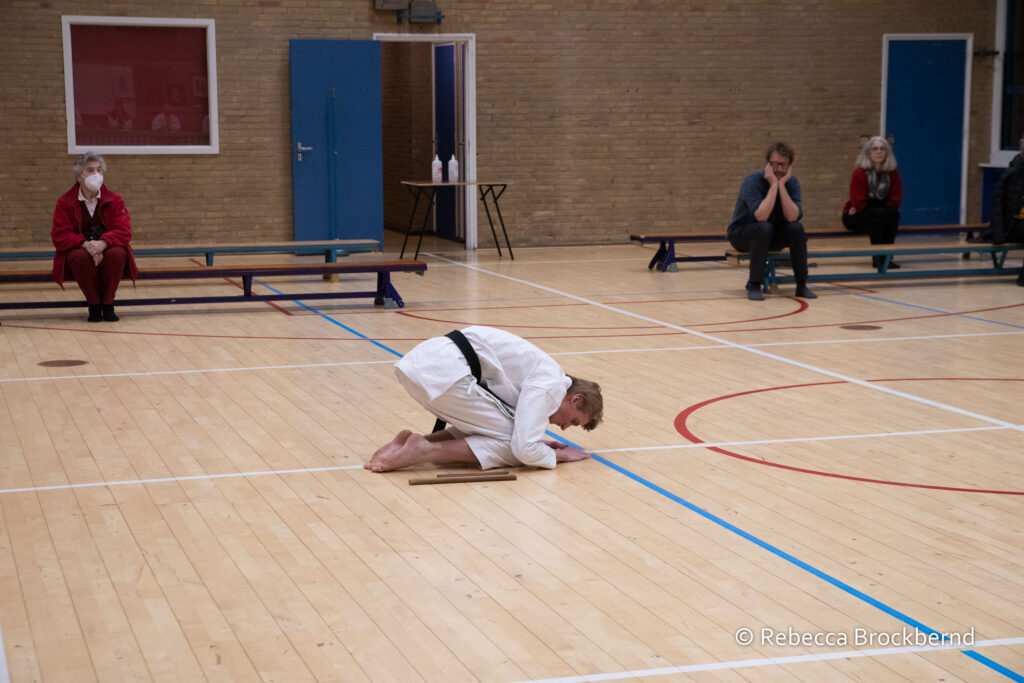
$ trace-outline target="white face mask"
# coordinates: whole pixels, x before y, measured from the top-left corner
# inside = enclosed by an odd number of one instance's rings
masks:
[[[102,173],[96,173],[89,176],[84,180],[84,186],[91,192],[98,192],[102,186],[104,179]]]

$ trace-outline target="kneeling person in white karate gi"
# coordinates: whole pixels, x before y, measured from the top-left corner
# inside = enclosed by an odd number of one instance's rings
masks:
[[[449,427],[430,434],[418,434],[405,429],[374,453],[364,467],[379,473],[423,463],[457,463],[478,464],[482,469],[524,465],[553,469],[557,463],[581,460],[590,457],[586,452],[543,437],[549,423],[564,429],[576,425],[592,431],[602,419],[603,403],[599,385],[567,375],[553,359],[530,342],[500,329],[473,325],[460,331],[477,356],[481,382],[474,377],[470,361],[449,336],[431,338],[418,345],[396,364],[396,376],[409,394]]]

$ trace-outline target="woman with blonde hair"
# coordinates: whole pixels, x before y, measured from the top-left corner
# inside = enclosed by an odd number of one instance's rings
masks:
[[[851,178],[849,199],[842,210],[842,220],[845,227],[852,232],[868,234],[871,244],[893,244],[899,226],[899,211],[902,198],[902,184],[891,146],[885,138],[877,136],[869,139],[861,148]],[[872,263],[876,268],[881,266],[884,257],[875,256]],[[890,263],[888,268],[899,268],[898,264]]]

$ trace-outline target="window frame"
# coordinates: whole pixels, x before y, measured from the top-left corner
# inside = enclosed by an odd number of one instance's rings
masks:
[[[68,149],[69,154],[79,154],[89,150],[102,154],[219,154],[219,135],[217,95],[215,21],[211,19],[159,18],[62,15],[62,34],[64,67]],[[74,74],[71,45],[71,28],[76,25],[96,25],[173,28],[204,28],[206,40],[206,83],[209,123],[209,145],[81,145],[77,143],[76,136],[74,89]]]

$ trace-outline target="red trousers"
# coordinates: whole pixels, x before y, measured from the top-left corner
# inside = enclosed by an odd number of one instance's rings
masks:
[[[94,264],[93,258],[85,249],[80,247],[69,251],[66,257],[66,270],[70,277],[74,278],[90,305],[113,304],[118,286],[124,273],[127,253],[124,247],[110,245],[103,253],[103,258],[98,266]]]

